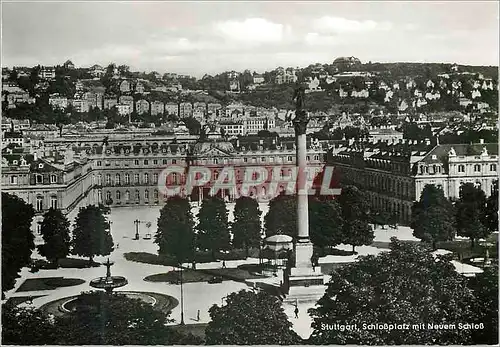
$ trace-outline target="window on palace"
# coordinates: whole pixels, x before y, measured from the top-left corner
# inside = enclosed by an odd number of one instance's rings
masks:
[[[111,184],[111,176],[110,174],[106,174],[106,184],[109,185]]]
[[[497,169],[497,165],[495,164],[490,164],[490,171],[496,171]]]
[[[287,159],[290,163],[293,159],[292,158],[292,157],[293,156],[288,156]]]
[[[10,176],[10,184],[17,184],[18,180],[17,176]]]
[[[135,159],[137,160],[134,160],[134,165],[139,165],[139,160]]]
[[[248,162],[248,158],[244,157],[246,158],[243,158],[244,163],[247,163]]]
[[[168,162],[167,159],[163,159],[162,162],[165,166]]]
[[[124,180],[125,184],[130,184],[130,174],[126,173],[124,177]]]
[[[261,157],[261,162],[265,162],[266,161],[266,157]]]
[[[119,200],[121,199],[121,195],[120,191],[116,191],[116,199]]]
[[[50,204],[51,208],[56,209],[57,209],[57,196],[51,196],[50,200]]]
[[[217,179],[219,175],[219,173],[216,169],[214,172],[214,179]]]
[[[172,159],[172,164],[176,164],[176,159]]]
[[[314,159],[315,161],[319,160],[319,155],[314,155]]]
[[[154,159],[156,160],[153,160],[153,164],[156,165],[158,164],[158,160]]]
[[[127,190],[125,193],[125,200],[128,201],[130,200],[130,191]]]
[[[102,166],[102,162],[101,161],[97,161],[97,165],[98,167]]]
[[[154,184],[158,183],[158,175],[159,174],[155,173],[153,175],[153,183],[156,183]]]
[[[178,182],[178,180],[177,173],[173,173],[172,175],[173,183],[177,184]]]
[[[481,165],[477,164],[475,165],[474,166],[474,171],[477,172],[481,171]]]
[[[218,159],[216,158],[214,158],[213,161],[214,164],[218,164]]]
[[[121,184],[121,178],[119,174],[116,174],[115,177],[115,184],[117,184],[117,185]]]
[[[107,201],[111,200],[111,193],[112,192],[108,191],[106,193],[106,199]]]
[[[144,195],[145,200],[149,200],[149,191],[147,190],[145,190]]]
[[[103,175],[99,174],[97,176],[97,185],[102,185],[102,176]]]
[[[154,198],[155,200],[158,199],[158,190],[155,189],[154,192]]]
[[[139,190],[136,190],[135,193],[135,200],[139,200],[140,198],[140,194]]]
[[[145,184],[149,184],[149,175],[148,173],[144,173],[144,182]]]
[[[310,161],[310,156],[306,156],[306,160],[309,161]]]
[[[36,178],[36,183],[38,184],[42,184],[43,182],[43,176],[41,175],[37,175],[35,176]]]
[[[139,183],[139,174],[137,173],[135,174],[134,175],[134,183],[137,184]]]
[[[458,172],[463,172],[461,173],[465,172],[465,166],[463,165],[459,165],[458,168]]]
[[[149,162],[146,158],[144,161],[144,165],[148,165],[149,163]]]

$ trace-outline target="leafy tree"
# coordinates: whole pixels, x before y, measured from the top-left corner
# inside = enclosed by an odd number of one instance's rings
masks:
[[[197,227],[199,239],[199,243],[202,248],[210,250],[212,252],[212,256],[215,260],[215,252],[228,249],[230,245],[230,240],[228,216],[228,212],[224,200],[217,196],[213,196],[203,200],[198,216],[199,222]]]
[[[494,266],[485,267],[483,273],[478,274],[473,278],[471,279],[470,286],[474,291],[479,305],[476,311],[479,315],[478,320],[484,323],[485,329],[474,330],[474,343],[479,344],[498,345],[498,309],[499,305],[498,290],[498,264],[492,265]]]
[[[342,192],[338,199],[342,212],[343,225],[342,232],[342,238],[345,243],[352,245],[354,253],[355,250],[355,246],[367,245],[371,244],[374,238],[374,234],[369,222],[370,221],[368,212],[369,208],[368,200],[363,192],[354,186],[346,186],[342,188]]]
[[[31,255],[35,247],[34,242],[34,236],[31,230],[31,225],[35,212],[32,205],[27,203],[17,196],[2,192],[2,297],[7,290],[14,288],[16,279],[21,268],[29,264]]]
[[[212,345],[217,344],[232,345],[230,344],[245,345],[288,345],[300,343],[301,339],[292,329],[292,325],[288,320],[286,315],[278,298],[265,292],[252,293],[248,291],[243,290],[228,295],[226,300],[227,304],[221,307],[217,305],[212,306],[209,311],[211,319],[205,331],[207,344]]]
[[[413,235],[425,242],[431,243],[434,250],[436,249],[436,242],[452,240],[455,230],[455,225],[454,208],[450,201],[446,199],[442,190],[431,184],[429,184],[424,187],[419,201],[414,203],[412,209],[412,219],[411,226],[413,230]]]
[[[484,219],[484,212],[486,209],[486,200],[485,193],[479,188],[475,187],[473,183],[465,183],[460,187],[459,200],[456,204],[456,218],[458,235],[470,238],[471,242],[471,247],[473,247],[475,240],[487,237],[490,233],[483,223]]]
[[[113,251],[114,243],[110,231],[109,224],[106,217],[105,218],[106,211],[103,206],[90,205],[80,209],[75,221],[73,232],[72,247],[72,253],[77,255],[89,257],[89,261],[92,262],[93,257],[96,255],[108,255]]]
[[[50,208],[45,214],[41,226],[41,233],[44,240],[44,244],[39,246],[38,247],[40,254],[45,257],[51,262],[56,264],[59,259],[64,258],[69,254],[71,241],[70,240],[69,229],[70,223],[60,210]]]
[[[48,315],[40,310],[32,308],[19,307],[12,303],[8,302],[2,305],[2,345],[41,345],[54,344],[57,338],[57,332]]]
[[[259,246],[261,235],[261,224],[260,217],[262,212],[260,210],[257,201],[250,197],[242,196],[236,200],[234,215],[234,221],[231,226],[233,237],[233,247],[241,248],[245,247],[247,258],[249,254],[249,247],[255,247]]]
[[[10,344],[37,345],[53,344],[72,345],[160,345],[201,344],[202,340],[190,334],[186,335],[178,332],[171,327],[164,325],[173,321],[167,315],[138,299],[132,299],[123,295],[115,294],[110,295],[103,292],[89,292],[80,294],[78,300],[81,304],[80,309],[73,313],[52,319],[40,310],[34,309],[29,310],[12,307],[3,307],[2,314],[3,342]],[[27,330],[31,334],[25,334]]]
[[[194,252],[194,223],[190,205],[188,200],[179,196],[175,196],[170,198],[161,210],[158,220],[158,228],[154,241],[159,247],[159,255],[173,255],[177,260],[179,264],[191,259]]]
[[[314,197],[309,200],[309,226],[311,242],[316,246],[323,247],[321,248],[335,246],[342,243],[342,227],[343,223],[342,216],[342,212],[339,203],[335,200],[322,200],[316,197]]]
[[[487,198],[485,211],[484,216],[484,221],[483,223],[490,233],[498,230],[499,219],[498,218],[498,208],[499,210],[498,201],[499,198],[498,193],[498,180],[496,180],[493,185],[492,194]]]
[[[295,196],[281,194],[269,201],[269,208],[268,212],[264,218],[264,222],[266,237],[272,236],[278,234],[285,234],[294,237],[297,235],[297,216],[296,207],[297,205]]]
[[[310,343],[319,344],[399,345],[406,344],[470,344],[472,340],[472,330],[459,329],[457,323],[476,322],[474,292],[467,286],[467,278],[456,272],[452,263],[445,257],[436,258],[421,244],[404,243],[392,238],[390,246],[391,252],[384,252],[377,256],[362,256],[358,262],[340,268],[332,273],[332,278],[323,297],[318,301],[316,309],[311,309],[313,333],[310,338]],[[410,324],[409,329],[363,329],[363,324]],[[324,329],[325,324],[348,324],[357,324],[357,330]],[[457,329],[427,329],[427,323],[440,323],[457,324]],[[412,328],[412,324],[425,324],[423,329]]]

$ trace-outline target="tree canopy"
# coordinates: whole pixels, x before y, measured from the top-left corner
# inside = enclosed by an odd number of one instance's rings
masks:
[[[72,253],[76,255],[85,256],[89,257],[91,262],[94,255],[109,255],[113,250],[114,245],[110,230],[109,223],[105,215],[108,213],[109,209],[106,209],[102,206],[89,205],[80,209],[75,221],[73,232],[72,247]]]
[[[41,233],[44,240],[44,244],[39,246],[38,247],[40,254],[45,257],[50,261],[57,264],[58,259],[64,258],[70,253],[70,238],[69,229],[70,223],[60,210],[50,208],[45,214],[41,226]]]
[[[465,183],[460,187],[459,198],[456,204],[456,219],[458,235],[470,238],[472,247],[474,244],[475,240],[487,237],[490,233],[486,226],[483,224],[484,220],[484,214],[486,210],[486,197],[484,192],[479,187],[475,187],[473,183]]]
[[[198,234],[198,241],[200,248],[210,250],[214,258],[217,251],[230,249],[230,240],[228,216],[228,212],[224,200],[217,196],[212,196],[203,200],[198,216],[199,222],[197,226]]]
[[[258,247],[261,239],[261,224],[260,217],[262,213],[256,200],[250,197],[242,196],[236,200],[234,212],[234,222],[232,222],[231,228],[233,236],[233,247],[245,248],[248,257],[248,253],[249,247]]]
[[[175,196],[168,199],[167,203],[163,207],[160,212],[160,216],[158,219],[158,228],[154,241],[159,247],[158,251],[160,255],[173,255],[179,264],[189,260],[193,257],[195,245],[194,222],[189,202],[187,199],[177,196]]]
[[[301,339],[292,329],[292,325],[289,321],[284,311],[278,298],[265,292],[252,293],[248,291],[243,290],[228,295],[226,299],[226,304],[220,307],[217,305],[212,306],[209,311],[211,319],[205,331],[207,344],[212,345],[216,344],[233,345],[287,345],[300,343]]]
[[[454,267],[446,257],[435,258],[424,245],[401,242],[393,238],[390,245],[390,252],[384,252],[376,256],[361,256],[358,262],[345,266],[334,271],[325,294],[318,302],[316,309],[311,309],[313,332],[309,341],[315,344],[347,344],[370,345],[429,344],[470,344],[472,340],[472,330],[458,329],[458,323],[479,323],[484,321],[477,319],[474,292],[468,287],[467,278],[456,272]],[[391,329],[370,329],[365,326],[373,323],[384,324],[408,324],[410,328]],[[356,325],[357,329],[342,331],[338,329],[324,329],[327,324]],[[456,329],[428,329],[428,324],[456,324]],[[423,328],[419,328],[418,324],[423,324]]]
[[[153,308],[139,299],[133,299],[123,295],[115,294],[110,295],[103,292],[89,292],[81,294],[78,298],[79,302],[91,304],[88,309],[82,308],[73,313],[52,319],[38,309],[23,309],[4,306],[2,310],[2,342],[9,344],[30,344],[42,345],[46,344],[79,345],[166,345],[189,344],[201,344],[201,340],[191,335],[184,335],[165,325],[172,321],[166,314]],[[31,334],[25,334],[27,330]]]
[[[2,192],[2,289],[2,296],[8,290],[14,287],[16,279],[22,267],[27,266],[30,262],[32,252],[35,247],[34,240],[34,236],[31,229],[32,222],[35,212],[32,205],[27,203],[22,199],[16,196]]]
[[[342,188],[342,194],[337,198],[341,207],[343,224],[342,229],[342,239],[344,243],[352,245],[354,251],[356,246],[368,245],[371,244],[374,238],[374,232],[370,225],[369,208],[368,200],[364,193],[354,186],[346,186]]]
[[[413,230],[413,235],[421,240],[432,244],[433,249],[436,249],[436,242],[452,240],[455,230],[455,224],[454,207],[450,201],[446,199],[442,190],[431,184],[425,186],[421,194],[420,200],[414,203],[412,210],[412,219],[411,226]]]

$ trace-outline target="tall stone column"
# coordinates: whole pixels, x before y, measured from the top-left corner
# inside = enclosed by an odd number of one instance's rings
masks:
[[[308,121],[307,116],[305,111],[298,111],[294,123],[296,138],[296,157],[297,179],[296,191],[297,195],[297,227],[296,260],[296,267],[305,268],[312,268],[311,259],[313,252],[313,248],[309,238],[309,224],[308,201],[308,195],[306,183],[307,166],[306,157],[307,148],[306,147],[306,130]]]
[[[307,153],[306,140],[306,132],[308,120],[307,113],[303,108],[304,104],[304,91],[303,87],[298,87],[295,93],[296,105],[295,118],[293,122],[295,130],[296,140],[296,167],[298,172],[296,185],[297,205],[297,234],[295,246],[295,265],[285,277],[283,282],[288,284],[288,295],[285,300],[290,302],[305,301],[316,301],[323,295],[325,290],[324,283],[324,277],[319,267],[313,267],[311,259],[313,254],[313,246],[309,238],[309,218],[308,209],[307,172],[306,151]]]

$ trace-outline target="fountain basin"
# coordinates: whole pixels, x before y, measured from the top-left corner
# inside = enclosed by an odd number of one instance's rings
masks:
[[[112,276],[110,277],[101,277],[94,279],[90,281],[90,286],[95,288],[102,289],[112,289],[122,287],[128,284],[128,283],[127,279],[121,276]]]

